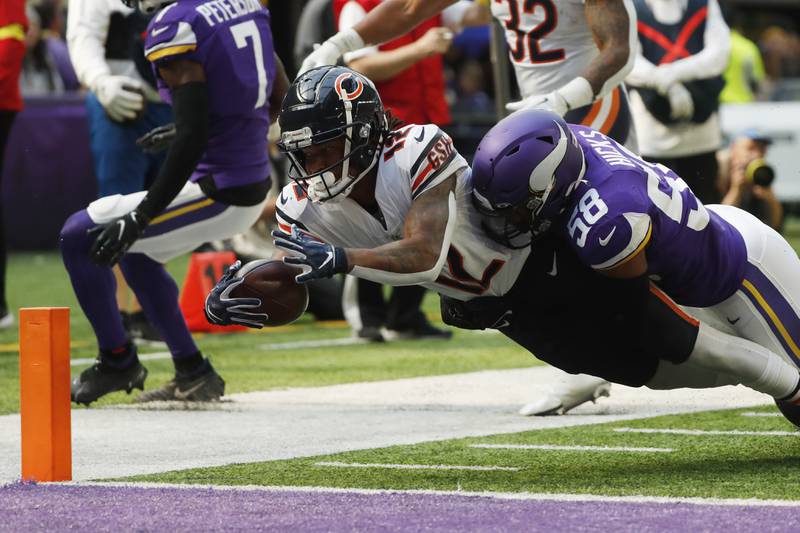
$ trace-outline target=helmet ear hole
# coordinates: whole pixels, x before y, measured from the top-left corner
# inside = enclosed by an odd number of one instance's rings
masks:
[[[552,136],[539,136],[541,137],[537,137],[537,139],[548,143],[551,144],[555,144],[554,140]]]

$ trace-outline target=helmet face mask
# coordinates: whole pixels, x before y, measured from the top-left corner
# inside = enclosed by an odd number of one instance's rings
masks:
[[[348,133],[340,130],[335,130],[315,135],[310,135],[306,142],[295,142],[298,148],[285,150],[290,162],[290,175],[307,194],[312,201],[321,201],[340,199],[347,196],[355,184],[364,174],[360,171],[359,156],[367,146],[355,143]],[[370,124],[356,123],[349,129],[358,131],[360,137],[368,137],[370,132]],[[287,147],[292,144],[292,140],[282,138],[281,145]]]
[[[307,71],[293,82],[282,105],[279,121],[282,131],[278,148],[287,155],[291,163],[290,177],[304,189],[312,202],[323,202],[347,197],[357,183],[371,172],[377,163],[388,127],[382,103],[372,82],[363,76],[345,67],[326,66]],[[336,153],[316,150],[326,145]]]

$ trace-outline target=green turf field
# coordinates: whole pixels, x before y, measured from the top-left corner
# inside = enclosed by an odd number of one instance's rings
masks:
[[[411,446],[399,446],[300,459],[190,470],[130,478],[124,481],[138,481],[226,485],[303,486],[382,489],[598,494],[603,495],[638,495],[682,497],[798,499],[797,489],[800,485],[800,433],[780,416],[743,416],[743,413],[777,413],[773,407],[764,407],[656,417],[649,419],[428,443]],[[750,435],[702,435],[646,434],[627,432],[628,428],[771,432],[776,434]],[[605,451],[483,448],[474,445],[510,445],[520,446],[584,446],[650,449],[638,451]],[[429,469],[396,469],[380,465],[463,466],[497,467],[519,470],[479,471]],[[339,467],[320,463],[337,463]]]
[[[315,322],[307,316],[296,323],[282,328],[221,335],[195,335],[200,349],[211,357],[214,365],[227,382],[226,391],[231,393],[301,386],[315,386],[465,372],[487,369],[515,368],[539,364],[533,357],[500,335],[457,331],[452,341],[397,341],[382,346],[366,345],[297,349],[271,349],[264,345],[350,336],[350,330],[344,322]],[[67,275],[57,253],[43,254],[12,254],[9,263],[9,300],[14,306],[23,301],[25,306],[71,306],[72,358],[93,358],[97,352],[93,334],[72,293]],[[18,411],[18,337],[16,329],[0,331],[0,415]],[[144,362],[150,373],[147,380],[147,387],[159,386],[170,379],[173,373],[171,361],[165,359]],[[121,392],[107,396],[93,405],[102,405],[131,402],[135,396]],[[179,280],[183,280],[188,258],[181,258],[170,263],[170,272]],[[424,308],[434,317],[438,312],[438,297],[429,293]],[[140,349],[143,354],[165,349]],[[87,365],[72,368],[74,373],[83,368]]]

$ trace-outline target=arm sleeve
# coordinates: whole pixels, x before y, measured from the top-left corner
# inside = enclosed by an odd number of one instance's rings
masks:
[[[394,145],[399,148],[394,152],[390,149],[387,154],[394,153],[401,172],[409,183],[412,201],[436,186],[456,172],[467,166],[467,162],[455,149],[451,138],[436,125],[414,125],[402,130],[403,138]]]
[[[730,30],[722,16],[720,8],[716,0],[708,0],[708,11],[704,36],[704,49],[697,54],[671,63],[671,67],[676,69],[681,81],[696,79],[704,79],[720,75],[725,69],[728,63],[730,51]]]
[[[341,11],[338,22],[338,31],[346,30],[353,27],[366,17],[367,13],[363,6],[355,1],[350,1],[345,4]],[[348,53],[343,56],[344,63],[348,63],[352,61],[379,52],[378,46],[369,46],[358,50]]]
[[[93,90],[97,79],[112,74],[105,58],[105,46],[110,22],[111,10],[108,0],[70,0],[67,24],[67,39],[70,57],[74,68],[80,82],[85,86]]]
[[[155,180],[137,209],[155,224],[158,220],[152,220],[165,210],[180,191],[191,176],[205,151],[208,139],[209,118],[208,103],[208,92],[206,84],[202,82],[192,82],[177,87],[171,90],[176,128],[176,137]]]

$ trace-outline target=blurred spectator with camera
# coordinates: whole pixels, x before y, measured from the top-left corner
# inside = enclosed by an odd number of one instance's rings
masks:
[[[633,70],[626,80],[632,89],[631,106],[641,153],[645,159],[666,165],[681,176],[703,203],[719,203],[720,197],[716,182],[718,171],[716,152],[723,143],[718,111],[719,98],[724,82],[721,75],[727,66],[730,50],[729,29],[722,16],[717,0],[635,0],[640,48]]]
[[[1,182],[5,149],[16,114],[23,109],[23,103],[19,88],[19,81],[25,50],[25,37],[28,24],[26,16],[24,0],[1,0],[0,5],[0,184]],[[11,327],[14,322],[14,315],[9,311],[5,292],[6,256],[5,235],[2,211],[0,208],[0,329]]]
[[[722,204],[735,206],[746,210],[777,231],[781,230],[783,223],[783,207],[776,197],[772,185],[775,178],[774,169],[766,163],[766,153],[773,139],[756,129],[752,128],[740,133],[732,142],[727,150],[720,151],[718,155],[720,169],[719,186],[723,195]]]
[[[136,145],[136,139],[155,128],[172,122],[172,107],[160,101],[151,67],[144,57],[142,33],[146,31],[149,18],[135,10],[127,7],[119,0],[70,0],[67,24],[67,39],[71,58],[79,79],[89,90],[86,100],[90,132],[90,141],[100,197],[146,190],[157,173],[166,153],[146,154]],[[160,341],[160,336],[145,316],[119,270],[115,268],[118,306],[133,339],[139,341]]]
[[[45,2],[38,4],[29,4],[27,8],[27,14],[29,25],[26,35],[26,50],[20,82],[22,93],[27,96],[56,95],[66,92],[79,90],[80,86],[69,56],[67,45],[58,33],[54,32],[51,28],[57,15],[55,4]]]

